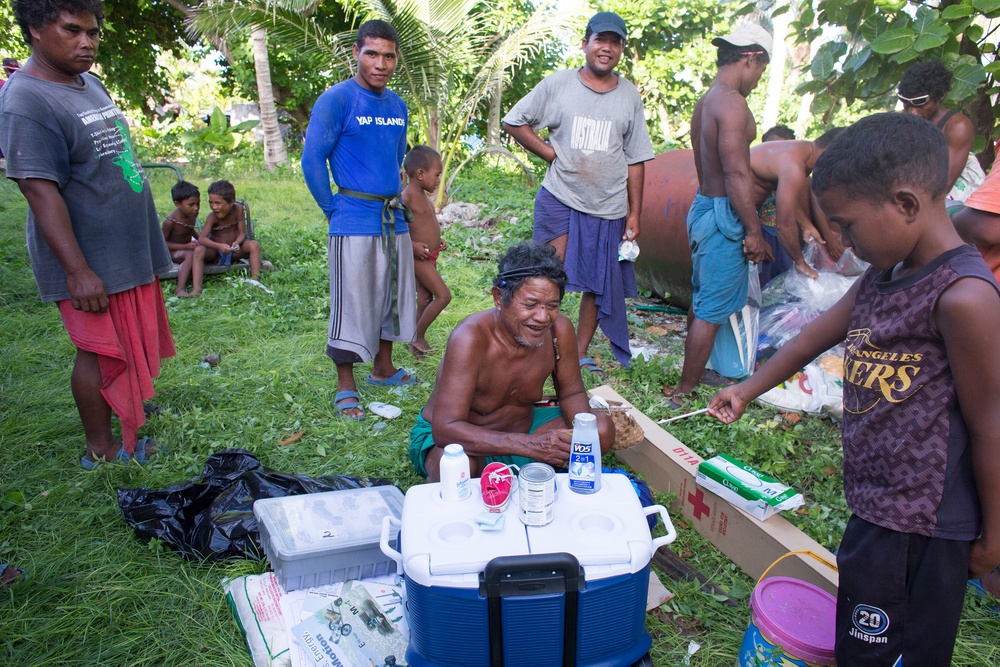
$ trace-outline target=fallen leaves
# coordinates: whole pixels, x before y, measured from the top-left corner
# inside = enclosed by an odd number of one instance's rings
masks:
[[[304,430],[300,430],[296,432],[286,436],[284,436],[279,439],[279,445],[284,446],[290,445],[301,440],[304,435]]]

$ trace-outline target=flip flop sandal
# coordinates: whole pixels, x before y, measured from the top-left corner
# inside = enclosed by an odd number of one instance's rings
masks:
[[[360,421],[365,419],[366,415],[359,401],[359,396],[356,391],[347,390],[339,392],[335,395],[335,404],[337,411],[337,417],[354,421]],[[350,410],[355,408],[359,409],[362,414],[357,416],[344,415],[344,411]],[[346,399],[354,399],[341,405],[339,402]]]
[[[22,569],[4,563],[0,563],[0,590],[5,590],[26,579],[27,577]]]
[[[381,402],[370,402],[367,407],[373,413],[386,419],[394,419],[398,417],[402,414],[402,409],[393,405]]]
[[[403,368],[399,368],[392,376],[382,379],[376,378],[371,375],[366,376],[366,380],[368,384],[382,386],[393,386],[412,385],[417,383],[417,379],[414,375],[410,374]],[[409,376],[406,381],[402,378]]]
[[[667,402],[667,407],[672,410],[677,411],[681,411],[686,409],[684,402],[678,401],[673,397],[670,397]]]
[[[582,371],[588,371],[597,375],[599,379],[604,379],[604,370],[591,358],[587,357],[579,359],[579,364]]]
[[[711,387],[719,388],[734,385],[736,382],[725,377],[713,370],[706,370],[701,378],[700,383]]]
[[[163,452],[164,448],[151,438],[146,437],[138,440],[133,454],[128,454],[122,445],[112,460],[115,461],[126,462],[133,459],[140,464],[144,464],[149,462],[151,453],[159,454]],[[83,456],[80,462],[82,467],[86,470],[93,470],[109,461],[102,460],[92,461]],[[149,452],[146,451],[149,446]]]

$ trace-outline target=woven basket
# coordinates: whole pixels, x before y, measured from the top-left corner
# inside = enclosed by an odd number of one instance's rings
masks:
[[[644,437],[644,432],[642,428],[635,419],[629,412],[632,408],[617,407],[601,411],[609,414],[616,428],[616,432],[615,439],[612,445],[612,450],[618,450],[630,448],[639,443]]]

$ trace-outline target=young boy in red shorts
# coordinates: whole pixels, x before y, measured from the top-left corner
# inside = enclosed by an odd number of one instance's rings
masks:
[[[983,576],[1000,562],[1000,360],[992,343],[1000,326],[1000,289],[975,247],[962,243],[943,206],[948,187],[948,151],[943,135],[928,120],[887,112],[860,120],[836,138],[815,166],[812,188],[824,213],[840,227],[844,244],[872,266],[838,303],[808,326],[747,381],[719,392],[710,404],[710,413],[728,424],[739,418],[752,399],[784,380],[827,349],[846,340],[843,432],[845,497],[852,513],[837,554],[840,577],[837,607],[836,656],[838,665],[947,667],[951,660],[968,578]]]

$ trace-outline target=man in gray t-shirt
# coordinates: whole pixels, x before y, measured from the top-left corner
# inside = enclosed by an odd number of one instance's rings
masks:
[[[22,69],[0,91],[0,146],[7,157],[7,177],[15,181],[29,204],[26,232],[29,257],[42,300],[57,303],[67,331],[77,350],[71,385],[86,439],[86,454],[80,462],[88,470],[103,460],[135,458],[141,463],[154,448],[148,440],[138,441],[137,430],[145,420],[143,400],[153,397],[152,378],[158,374],[160,359],[175,354],[157,274],[171,265],[147,179],[134,154],[126,120],[98,79],[90,74],[100,36],[103,8],[98,1],[79,11],[62,9],[56,17],[37,18],[39,0],[22,0],[14,5],[16,19],[33,54]],[[121,418],[122,441],[114,437],[111,426],[112,409]]]
[[[586,62],[582,68],[557,72],[545,78],[504,117],[504,128],[518,143],[550,164],[535,202],[534,240],[555,246],[569,278],[568,289],[582,292],[576,344],[581,368],[603,376],[603,370],[587,353],[598,323],[609,340],[615,357],[627,368],[630,357],[624,298],[637,295],[632,262],[619,260],[618,244],[638,239],[645,162],[654,157],[645,122],[641,99],[635,86],[614,71],[621,57],[627,33],[623,19],[612,12],[599,12],[589,21],[582,45]],[[548,144],[535,133],[543,127],[549,130]]]

